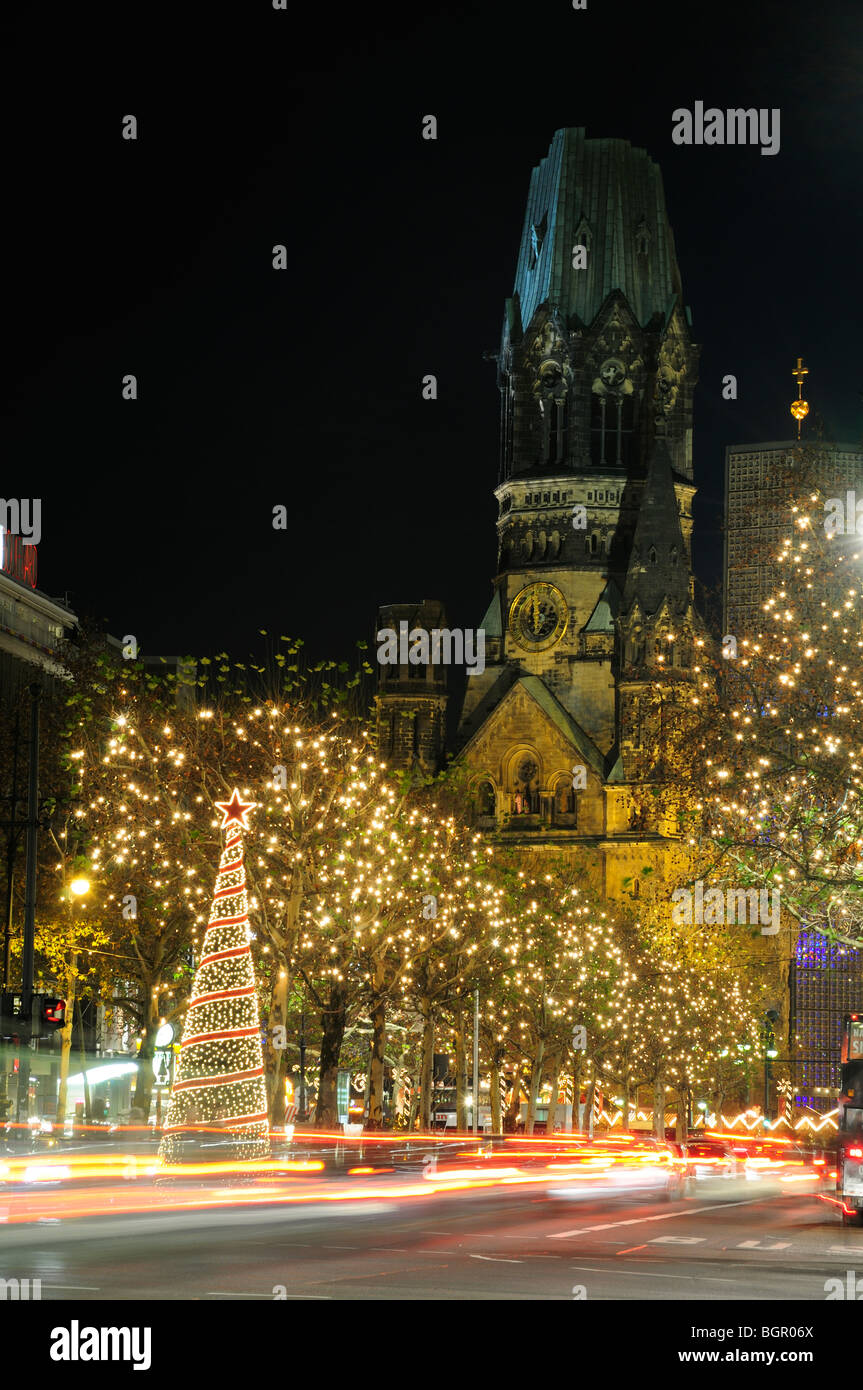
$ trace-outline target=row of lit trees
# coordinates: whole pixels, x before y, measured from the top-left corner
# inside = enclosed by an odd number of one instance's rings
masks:
[[[317,1120],[324,1126],[336,1120],[336,1082],[346,1040],[363,1026],[369,1033],[368,1094],[370,1125],[382,1123],[387,1037],[404,1038],[397,1060],[415,1081],[414,1115],[423,1128],[431,1122],[433,1053],[450,1042],[456,1057],[461,1120],[466,1114],[473,990],[481,992],[481,1071],[490,1078],[493,1110],[498,1111],[501,1075],[514,1073],[513,1105],[525,1088],[531,1125],[543,1086],[550,1087],[554,1109],[561,1077],[630,1094],[640,1085],[721,1088],[721,1056],[751,1029],[759,1008],[759,987],[745,983],[738,933],[686,936],[669,925],[667,902],[639,900],[639,915],[605,904],[591,887],[585,866],[497,849],[468,828],[459,777],[419,787],[389,774],[351,697],[357,679],[348,673],[304,667],[296,644],[286,644],[285,661],[270,662],[288,688],[274,691],[271,671],[201,662],[196,704],[178,701],[175,683],[136,664],[117,664],[96,646],[81,654],[70,697],[66,763],[73,778],[73,804],[52,826],[59,880],[75,865],[88,873],[93,887],[85,902],[44,915],[42,970],[70,991],[84,971],[88,989],[135,1029],[142,1040],[135,1104],[149,1112],[154,1041],[160,1022],[181,1018],[208,910],[221,839],[215,803],[236,787],[257,806],[246,841],[246,869],[266,1039],[265,1056],[271,1119],[281,1120],[283,1068],[301,1006],[318,1017],[309,1035],[318,1063]]]

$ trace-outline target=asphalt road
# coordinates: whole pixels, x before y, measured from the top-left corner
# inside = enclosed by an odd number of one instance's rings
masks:
[[[809,1195],[721,1201],[712,1196],[673,1202],[634,1200],[566,1201],[528,1192],[443,1195],[412,1201],[370,1201],[287,1211],[281,1208],[105,1218],[9,1226],[0,1231],[0,1276],[42,1279],[42,1300],[355,1300],[359,1299],[500,1300],[754,1300],[825,1301],[825,1281],[854,1269],[863,1280],[863,1228],[843,1229],[833,1209]]]

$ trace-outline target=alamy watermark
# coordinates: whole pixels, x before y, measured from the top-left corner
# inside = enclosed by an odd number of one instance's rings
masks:
[[[858,503],[856,492],[848,489],[845,495],[845,503],[839,498],[828,498],[825,502],[825,517],[824,524],[826,536],[832,537],[838,534],[853,535],[863,535],[863,496]]]
[[[2,567],[3,544],[5,536],[18,536],[24,545],[38,545],[41,539],[41,499],[0,499],[0,567]]]
[[[382,665],[466,665],[468,675],[482,674],[485,668],[485,629],[474,630],[409,628],[408,621],[399,622],[398,634],[392,627],[378,630],[376,637],[378,643],[377,660]]]
[[[863,1301],[863,1277],[857,1275],[856,1271],[848,1270],[846,1274],[845,1283],[838,1277],[828,1278],[824,1284],[827,1301],[845,1300],[852,1301]]]
[[[703,101],[695,101],[693,112],[686,108],[675,109],[672,114],[672,142],[678,145],[761,145],[761,155],[776,155],[780,149],[780,110],[776,108],[737,108],[722,110],[718,108],[705,108]]]
[[[672,919],[675,924],[722,925],[746,924],[761,925],[761,935],[777,935],[780,927],[780,890],[775,888],[771,890],[754,888],[744,889],[729,888],[724,891],[718,888],[710,888],[705,893],[703,881],[697,880],[693,891],[687,888],[676,889],[672,894]]]

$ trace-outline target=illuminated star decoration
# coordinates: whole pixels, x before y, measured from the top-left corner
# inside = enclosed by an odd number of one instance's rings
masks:
[[[238,789],[234,788],[230,800],[226,802],[214,802],[215,806],[223,812],[223,818],[220,829],[225,829],[236,821],[240,828],[247,831],[249,827],[247,817],[250,811],[256,807],[257,803],[242,803]]]

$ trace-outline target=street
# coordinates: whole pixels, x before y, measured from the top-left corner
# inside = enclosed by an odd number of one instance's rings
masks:
[[[367,1200],[330,1205],[256,1207],[255,1211],[222,1209],[154,1215],[123,1215],[5,1226],[0,1241],[4,1277],[41,1279],[43,1300],[292,1300],[320,1299],[762,1300],[825,1301],[825,1281],[863,1268],[863,1230],[843,1229],[832,1208],[809,1194],[722,1202],[714,1200],[572,1202],[533,1192],[431,1194],[414,1201]]]

